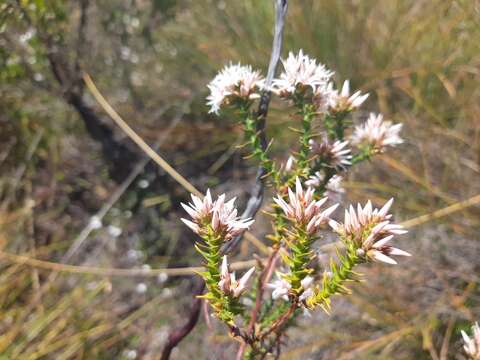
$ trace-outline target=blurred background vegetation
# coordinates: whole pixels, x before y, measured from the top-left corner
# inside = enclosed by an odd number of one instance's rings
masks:
[[[196,266],[200,259],[192,250],[193,236],[181,227],[179,203],[189,194],[145,156],[106,115],[82,83],[82,71],[90,74],[105,97],[127,122],[175,168],[202,192],[208,187],[245,201],[255,177],[255,163],[243,159],[241,129],[229,115],[219,119],[208,115],[205,103],[206,85],[219,68],[230,61],[250,63],[266,72],[272,40],[273,10],[271,0],[117,0],[113,1],[1,0],[0,13],[0,359],[114,359],[157,358],[170,328],[179,322],[191,304],[191,277],[143,276],[137,269]],[[394,195],[397,217],[412,226],[401,247],[416,255],[398,267],[378,266],[362,269],[368,281],[354,286],[354,294],[338,301],[331,316],[320,313],[301,320],[290,333],[283,359],[463,359],[459,332],[480,316],[480,207],[480,133],[480,3],[476,0],[304,0],[290,2],[285,31],[284,51],[303,49],[335,71],[337,83],[350,78],[354,86],[372,94],[363,109],[383,112],[389,119],[404,123],[405,145],[364,165],[347,179],[348,201],[372,200],[378,204]],[[232,358],[230,341],[214,323],[210,329],[203,318],[195,330],[175,351],[173,358]],[[294,146],[291,134],[284,129],[293,120],[282,113],[280,104],[273,104],[268,123],[268,135],[274,138],[274,152],[283,160]],[[259,250],[244,240],[235,258],[242,259]],[[260,214],[254,231],[259,237],[268,230],[268,218]],[[137,270],[131,273],[104,270],[120,268]],[[447,214],[435,211],[447,207]]]

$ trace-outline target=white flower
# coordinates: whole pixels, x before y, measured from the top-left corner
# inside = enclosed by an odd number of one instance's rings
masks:
[[[300,225],[306,226],[306,231],[311,234],[315,233],[320,227],[328,222],[330,216],[337,207],[338,203],[324,210],[322,208],[328,198],[326,197],[317,201],[314,198],[314,189],[310,187],[305,191],[303,189],[299,178],[297,176],[295,194],[289,187],[288,190],[289,202],[287,203],[280,195],[273,199],[276,203],[283,211],[286,217]]]
[[[246,290],[246,286],[248,281],[255,271],[255,267],[250,268],[237,282],[236,278],[235,273],[230,273],[228,263],[227,256],[224,254],[222,263],[221,268],[220,280],[218,284],[220,289],[226,294],[234,297],[238,297]]]
[[[272,91],[282,97],[288,97],[292,95],[297,91],[303,91],[310,87],[314,93],[318,87],[325,87],[333,74],[333,73],[321,64],[317,64],[316,60],[306,55],[304,55],[301,49],[297,55],[291,52],[290,52],[287,59],[282,59],[282,62],[284,69],[279,78],[273,80]]]
[[[334,175],[328,182],[326,186],[327,194],[327,196],[331,197],[335,194],[338,194],[345,193],[345,189],[342,187],[343,177],[339,175]],[[329,196],[328,192],[329,193],[331,194]]]
[[[101,219],[97,216],[95,215],[90,218],[89,227],[90,225],[91,229],[96,230],[102,228],[103,225]]]
[[[309,141],[310,149],[313,154],[318,156],[320,161],[327,164],[332,167],[339,168],[343,169],[351,164],[351,149],[347,147],[349,143],[348,141],[336,141],[332,144],[326,139],[320,143],[312,139]]]
[[[325,177],[325,176],[318,171],[313,175],[312,176],[311,175],[307,181],[305,181],[305,185],[309,187],[316,188],[320,186],[323,181]]]
[[[469,337],[462,329],[461,333],[464,341],[464,349],[466,353],[470,356],[472,360],[480,360],[480,327],[477,321],[472,327],[472,337]]]
[[[333,175],[325,186],[326,193],[325,193],[327,197],[334,201],[338,201],[338,195],[343,194],[346,190],[342,187],[343,177],[339,175]],[[317,171],[314,175],[310,176],[306,182],[305,180],[305,185],[312,187],[317,188],[322,184],[323,184],[325,180],[325,176],[321,172]]]
[[[273,289],[272,295],[272,299],[275,300],[279,298],[284,299],[282,300],[288,301],[288,294],[291,288],[291,286],[289,282],[284,279],[284,274],[280,273],[281,272],[276,272],[276,275],[277,279],[271,283],[267,284],[267,288]]]
[[[292,170],[293,166],[293,164],[297,161],[295,157],[293,156],[289,156],[285,165],[285,169],[288,173],[289,172]]]
[[[237,210],[234,205],[236,197],[225,203],[225,194],[220,195],[214,203],[209,190],[207,190],[207,193],[203,200],[193,194],[191,195],[193,203],[187,205],[182,203],[182,206],[192,218],[192,221],[182,218],[181,220],[196,233],[201,235],[207,226],[211,226],[212,230],[218,235],[222,236],[225,241],[227,241],[247,230],[253,223],[254,219],[241,219],[237,217]]]
[[[393,125],[390,121],[384,121],[382,114],[375,115],[374,113],[370,113],[368,120],[362,125],[357,126],[355,129],[351,139],[353,144],[372,146],[374,150],[380,152],[384,151],[387,146],[394,146],[403,143],[403,139],[399,135],[403,125],[402,123]]]
[[[349,80],[345,80],[342,89],[340,93],[336,90],[330,94],[329,110],[334,113],[345,112],[349,112],[355,110],[361,106],[367,99],[369,95],[369,93],[362,95],[360,91],[356,91],[353,95],[350,96],[350,87]]]
[[[328,111],[331,105],[335,102],[336,96],[338,96],[337,91],[333,89],[333,83],[330,82],[326,84],[320,85],[316,88],[313,94],[313,102],[315,105],[317,111],[322,113]]]
[[[115,238],[121,235],[122,233],[122,229],[118,227],[113,225],[109,225],[107,229],[108,232],[110,236],[115,237]]]
[[[400,225],[390,223],[391,216],[388,212],[393,202],[393,197],[380,209],[373,209],[372,204],[369,200],[363,209],[359,203],[356,212],[352,205],[345,212],[345,219],[343,225],[333,220],[329,221],[333,230],[350,241],[353,241],[358,247],[357,255],[364,256],[372,260],[380,261],[391,264],[396,264],[397,262],[389,256],[412,256],[409,253],[391,246],[387,243],[396,235],[405,234],[407,231]]]
[[[303,291],[299,298],[300,301],[306,300],[314,294],[313,288],[312,287],[314,279],[313,277],[307,275],[304,279],[301,280],[301,284]]]
[[[136,292],[140,294],[144,294],[147,290],[148,288],[146,284],[144,283],[138,283],[136,287]]]
[[[223,105],[227,105],[238,99],[247,100],[255,99],[260,97],[259,91],[264,88],[264,80],[259,71],[253,70],[251,66],[242,66],[240,63],[235,65],[231,64],[223,68],[208,85],[211,94],[207,98],[207,105],[210,106],[210,113],[218,113],[220,109]]]

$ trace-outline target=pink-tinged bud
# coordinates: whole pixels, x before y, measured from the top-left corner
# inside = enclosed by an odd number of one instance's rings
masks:
[[[312,153],[320,158],[321,158],[322,162],[326,163],[330,166],[339,169],[343,169],[351,165],[351,149],[348,147],[349,143],[348,141],[336,141],[332,143],[327,139],[329,138],[325,138],[320,142],[313,140],[313,139],[309,141],[309,146]]]
[[[402,124],[397,124],[393,125],[390,121],[384,121],[382,114],[376,115],[372,113],[365,124],[356,127],[351,139],[351,143],[363,146],[371,146],[375,151],[382,152],[389,146],[395,146],[404,142],[399,135],[402,128]]]
[[[241,234],[250,227],[254,220],[250,219],[239,219],[237,216],[237,210],[234,205],[235,198],[225,202],[225,195],[223,194],[218,197],[216,201],[213,201],[209,190],[203,200],[192,194],[192,201],[194,202],[187,205],[181,204],[187,212],[192,218],[193,221],[182,219],[185,224],[195,232],[200,235],[208,233],[207,225],[210,225],[216,236],[220,236],[226,241],[232,240],[232,238]]]
[[[285,165],[285,169],[288,173],[289,172],[292,170],[293,166],[293,165],[296,161],[296,160],[293,156],[289,156]]]
[[[348,80],[345,80],[342,88],[340,94],[337,90],[333,90],[328,104],[330,112],[335,113],[351,112],[357,109],[365,102],[369,95],[368,93],[363,95],[362,96],[360,91],[356,91],[353,95],[350,96],[350,85]]]
[[[233,297],[239,297],[246,289],[247,284],[249,280],[255,271],[255,267],[253,267],[246,272],[238,282],[236,280],[235,273],[230,273],[226,254],[223,258],[221,268],[220,280],[218,284],[219,287],[224,293]]]
[[[329,217],[338,205],[332,206],[325,210],[322,210],[322,207],[328,199],[327,197],[317,201],[314,198],[314,189],[309,187],[305,191],[303,188],[299,178],[296,178],[295,192],[293,192],[291,188],[288,188],[288,203],[279,195],[274,200],[276,203],[282,210],[287,218],[299,225],[305,226],[308,233],[312,234],[318,231],[320,226],[327,224],[329,220]]]
[[[276,300],[280,298],[286,301],[288,301],[288,294],[291,288],[291,287],[290,283],[283,278],[285,274],[284,274],[277,272],[276,275],[276,280],[271,283],[267,284],[267,287],[273,290],[272,295],[272,300]]]
[[[372,259],[386,263],[391,264],[397,264],[397,262],[393,259],[386,255],[380,251],[376,250],[370,250],[368,254]]]
[[[198,234],[200,233],[200,229],[198,225],[194,223],[193,222],[183,218],[181,218],[181,221],[186,225],[193,231]]]
[[[220,280],[219,285],[220,289],[225,292],[230,292],[231,280],[228,266],[227,257],[225,254],[223,257],[221,268]]]
[[[391,216],[388,212],[393,202],[392,198],[380,209],[374,209],[370,201],[363,208],[359,203],[356,210],[351,206],[345,212],[345,217],[344,224],[340,224],[334,221],[330,221],[330,225],[334,230],[346,239],[353,242],[358,248],[357,255],[361,257],[365,256],[371,260],[380,261],[391,264],[396,264],[396,261],[389,256],[410,256],[409,253],[391,246],[389,242],[393,239],[394,235],[402,234],[406,232],[400,225],[390,223]]]
[[[255,267],[251,267],[244,275],[240,279],[236,288],[233,292],[233,296],[235,297],[239,297],[247,288],[247,284],[249,280],[254,273],[255,271]]]

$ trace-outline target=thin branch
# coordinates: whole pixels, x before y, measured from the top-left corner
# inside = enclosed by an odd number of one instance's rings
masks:
[[[287,12],[288,4],[288,0],[275,0],[275,16],[274,35],[271,55],[265,85],[266,85],[261,97],[257,113],[257,123],[256,130],[259,135],[262,149],[266,151],[268,144],[265,129],[267,116],[271,97],[271,93],[268,89],[273,81],[280,57],[283,41],[283,33],[285,18]],[[242,214],[242,218],[254,218],[263,203],[265,183],[266,170],[263,166],[259,166],[254,187],[247,204],[246,208]],[[241,240],[243,236],[238,236],[225,246],[226,254],[236,247]]]
[[[262,304],[263,296],[266,285],[269,281],[271,277],[274,268],[275,268],[278,257],[278,248],[268,257],[267,263],[260,276],[258,280],[256,294],[256,301],[255,306],[252,310],[248,327],[248,334],[250,338],[254,338],[255,334],[255,326]],[[246,349],[247,343],[242,343],[239,348],[236,358],[237,360],[241,360]]]
[[[169,334],[167,342],[164,347],[160,359],[163,360],[168,360],[170,357],[172,351],[178,344],[181,341],[191,332],[196,325],[198,321],[201,309],[201,305],[202,301],[198,296],[202,294],[205,288],[205,284],[203,280],[199,278],[200,282],[197,282],[196,288],[193,294],[193,303],[188,316],[187,320],[184,325],[176,329]]]
[[[168,268],[146,269],[137,268],[132,269],[124,268],[109,268],[90,266],[73,265],[62,263],[42,260],[26,255],[19,255],[0,250],[0,260],[15,264],[22,265],[44,270],[52,271],[39,292],[44,294],[49,285],[55,280],[60,272],[73,274],[90,275],[128,277],[156,277],[161,274],[165,274],[171,277],[176,276],[189,276],[205,270],[205,267],[188,267]],[[257,260],[248,260],[235,262],[231,264],[231,269],[236,270],[246,269],[254,266]]]
[[[83,86],[83,82],[81,80],[81,68],[82,66],[81,61],[87,47],[87,43],[86,30],[88,27],[88,14],[89,0],[80,0],[80,17],[78,27],[78,34],[76,48],[75,71],[77,79],[77,84],[75,85],[80,87],[80,90]]]

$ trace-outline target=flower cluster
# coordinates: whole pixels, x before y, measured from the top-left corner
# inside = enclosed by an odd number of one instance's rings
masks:
[[[281,208],[287,218],[299,225],[306,225],[306,233],[313,234],[318,231],[318,229],[329,221],[329,217],[338,206],[338,203],[326,209],[321,209],[328,199],[327,197],[317,201],[314,197],[315,190],[309,186],[305,192],[302,186],[299,178],[297,176],[296,181],[295,193],[288,187],[288,191],[289,202],[288,203],[280,196],[274,198],[275,203]]]
[[[235,298],[239,297],[243,292],[247,289],[246,286],[249,280],[255,271],[255,267],[250,268],[237,282],[236,278],[235,273],[229,273],[229,267],[227,258],[224,254],[221,267],[220,280],[218,284],[219,288],[226,294]]]
[[[290,283],[286,279],[290,275],[279,272],[276,273],[277,279],[267,285],[268,288],[272,289],[272,300],[281,299],[288,301],[290,292],[292,287]],[[312,295],[313,291],[312,287],[314,280],[314,278],[310,276],[305,276],[300,283],[303,291],[299,297],[299,300],[302,301],[306,299]]]
[[[368,93],[362,95],[360,91],[356,91],[354,94],[350,95],[350,85],[349,80],[345,80],[342,89],[339,94],[338,90],[333,90],[330,96],[329,111],[333,113],[339,113],[350,112],[355,110],[359,108],[367,99],[369,95]]]
[[[461,333],[464,341],[464,349],[468,356],[470,356],[472,360],[480,360],[480,327],[477,321],[472,327],[472,337],[469,337],[462,329]]]
[[[207,98],[207,104],[210,108],[211,113],[218,113],[222,105],[227,105],[238,100],[244,100],[246,101],[256,99],[260,97],[260,92],[264,87],[264,80],[259,71],[253,70],[251,66],[243,66],[239,64],[234,65],[230,64],[223,69],[208,85],[211,94]]]
[[[290,97],[297,92],[303,92],[310,88],[317,96],[321,96],[327,89],[328,82],[334,73],[326,68],[323,64],[317,64],[316,60],[306,55],[304,55],[301,49],[297,55],[293,54],[291,51],[286,59],[282,59],[282,62],[284,69],[279,78],[273,80],[272,91],[282,97]]]
[[[387,146],[394,146],[403,143],[403,141],[399,134],[402,128],[403,124],[397,124],[393,125],[390,121],[383,121],[383,115],[371,113],[365,124],[357,126],[352,136],[352,143],[362,146],[367,146],[378,152],[383,152]]]
[[[225,203],[225,194],[220,195],[216,201],[212,201],[211,193],[207,189],[207,193],[203,200],[192,194],[191,197],[193,203],[185,204],[180,204],[191,217],[193,221],[182,218],[181,220],[191,229],[196,233],[202,236],[207,232],[209,227],[218,235],[227,241],[241,234],[253,224],[254,219],[240,219],[237,215],[237,210],[234,205],[236,197]]]
[[[326,194],[328,198],[333,199],[336,195],[343,194],[346,190],[342,187],[343,177],[339,175],[335,175],[330,178],[325,186]],[[315,172],[315,174],[309,177],[308,181],[305,181],[305,185],[316,188],[320,186],[325,180],[325,176],[319,172]]]
[[[330,221],[330,225],[345,241],[349,241],[355,244],[358,249],[356,255],[364,256],[368,259],[385,262],[391,264],[396,264],[397,262],[389,256],[410,256],[410,254],[404,251],[391,246],[387,243],[396,235],[405,234],[407,231],[400,225],[390,223],[392,215],[388,213],[394,199],[390,199],[381,209],[373,208],[370,201],[362,208],[360,204],[357,205],[357,212],[351,204],[350,208],[345,210],[345,219],[343,225],[333,220]]]
[[[251,150],[251,157],[259,162],[267,186],[273,186],[277,196],[273,198],[273,231],[269,238],[273,241],[268,258],[256,279],[259,291],[249,292],[250,302],[242,301],[240,297],[247,289],[247,283],[254,276],[255,269],[251,268],[237,280],[235,272],[230,272],[227,257],[223,252],[225,242],[237,237],[252,225],[253,219],[239,219],[234,204],[235,199],[226,202],[224,194],[213,200],[209,190],[203,199],[193,195],[191,204],[181,204],[192,218],[181,220],[203,239],[194,246],[204,258],[204,270],[198,274],[205,280],[207,292],[201,297],[209,303],[216,316],[229,326],[231,335],[243,342],[239,354],[245,350],[252,359],[265,355],[272,347],[281,343],[280,337],[301,309],[308,310],[320,307],[329,313],[332,297],[349,293],[348,282],[358,280],[357,266],[374,260],[396,265],[395,256],[411,256],[406,252],[391,246],[390,242],[394,236],[406,233],[402,226],[394,223],[389,212],[393,199],[379,209],[374,208],[371,202],[346,209],[343,224],[330,218],[338,205],[339,195],[345,192],[342,186],[343,177],[350,168],[403,141],[399,136],[402,125],[384,121],[382,115],[371,114],[365,123],[354,128],[349,118],[370,96],[350,89],[350,83],[347,79],[341,88],[335,89],[333,73],[301,50],[282,60],[283,70],[268,89],[259,71],[239,64],[226,66],[209,84],[210,94],[206,100],[211,112],[218,113],[221,108],[228,106],[238,111],[243,125],[244,137]],[[269,151],[270,146],[264,130],[265,120],[251,106],[265,89],[287,101],[300,120],[293,130],[298,134],[297,147],[285,163],[279,166]],[[321,275],[313,263],[318,254],[313,244],[323,235],[328,223],[345,246],[337,250],[336,258],[332,257]],[[463,333],[466,352],[478,359],[480,330],[476,324],[473,340]],[[283,299],[287,303],[277,302],[263,303],[263,291],[265,287],[272,289],[272,300]],[[271,273],[276,273],[276,278],[270,282]],[[246,307],[253,307],[251,312],[244,311]]]
[[[343,169],[351,164],[351,150],[347,147],[349,143],[348,141],[336,141],[332,143],[329,142],[328,139],[324,139],[321,143],[311,139],[309,143],[312,154],[317,155],[321,161],[327,165],[335,168],[339,168]]]

